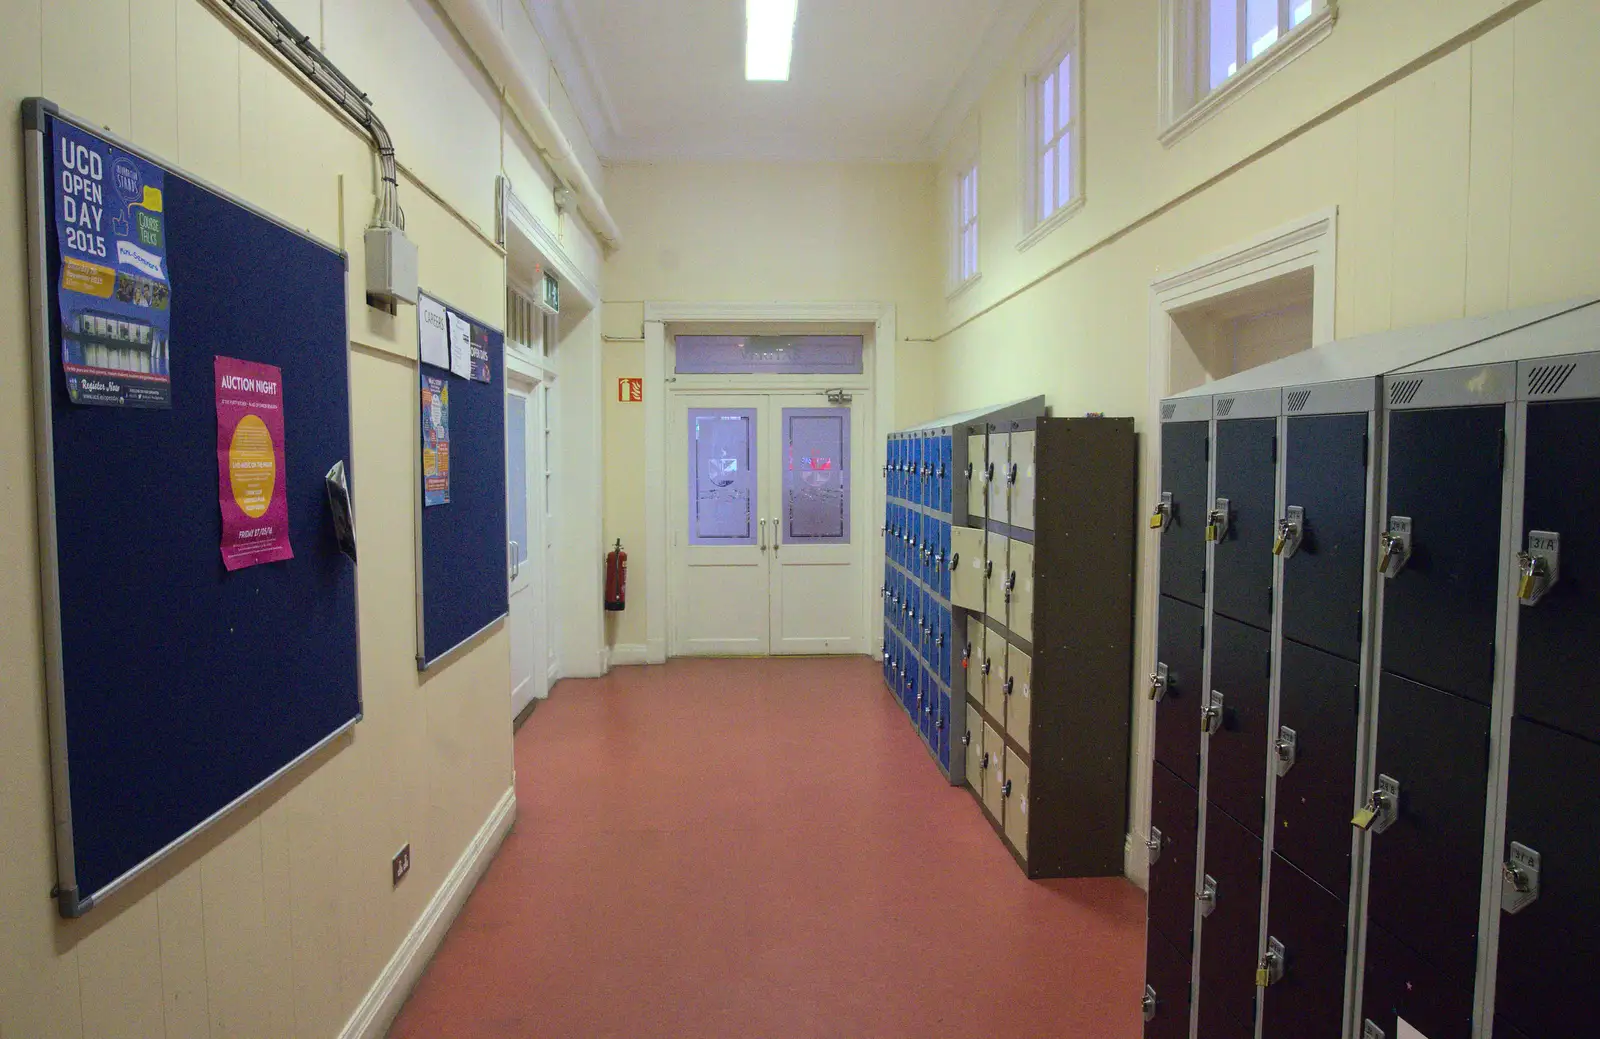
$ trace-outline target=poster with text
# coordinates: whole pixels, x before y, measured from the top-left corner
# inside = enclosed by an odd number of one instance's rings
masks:
[[[423,374],[421,390],[422,450],[424,493],[424,507],[450,503],[450,448],[448,382],[443,378],[437,378]]]
[[[473,324],[471,332],[471,381],[487,383],[492,381],[489,358],[489,329]]]
[[[162,169],[56,120],[53,163],[55,220],[62,265],[58,296],[62,333],[62,360],[69,397],[76,404],[138,408],[170,408],[169,337],[172,292],[166,252]]]
[[[293,558],[288,523],[282,378],[278,367],[218,356],[214,359],[217,421],[217,453],[222,531],[221,552],[228,571]]]

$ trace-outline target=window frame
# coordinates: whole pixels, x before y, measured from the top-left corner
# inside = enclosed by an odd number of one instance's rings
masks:
[[[1067,4],[1067,21],[1054,32],[1043,34],[1054,46],[1039,53],[1040,60],[1033,62],[1023,81],[1021,162],[1023,177],[1021,225],[1023,235],[1016,248],[1025,252],[1074,216],[1085,204],[1084,59],[1082,1]],[[1070,55],[1070,111],[1066,127],[1054,133],[1048,146],[1041,140],[1041,87]],[[1071,196],[1065,203],[1059,202],[1049,215],[1040,215],[1042,161],[1046,153],[1057,149],[1062,138],[1070,140],[1071,165],[1070,176]]]
[[[1257,56],[1245,60],[1224,82],[1212,90],[1209,85],[1209,15],[1211,0],[1161,0],[1160,39],[1160,106],[1158,132],[1162,146],[1170,147],[1328,36],[1336,23],[1340,0],[1310,0],[1314,10],[1300,25],[1292,25],[1293,10],[1305,0],[1275,0],[1279,11],[1278,38]],[[1243,9],[1236,23],[1241,48],[1248,48],[1246,21],[1247,0],[1229,0]]]
[[[959,294],[982,277],[981,246],[981,194],[980,161],[977,155],[972,155],[957,166],[948,177],[949,224],[946,298]],[[967,262],[970,257],[970,270]]]

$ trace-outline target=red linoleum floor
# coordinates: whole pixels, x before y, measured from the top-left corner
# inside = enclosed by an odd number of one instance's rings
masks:
[[[962,1039],[1134,1039],[1140,1032],[1145,897],[1126,880],[1028,882],[966,791],[947,786],[868,659],[684,660],[660,668],[620,668],[603,680],[562,682],[516,737],[517,823],[389,1034],[397,1039],[576,1039],[672,1037],[761,1039],[958,1037]]]

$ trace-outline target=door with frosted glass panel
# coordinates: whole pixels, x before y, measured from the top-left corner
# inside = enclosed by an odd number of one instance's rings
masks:
[[[761,395],[744,396],[682,396],[676,401],[674,426],[680,446],[673,453],[679,460],[676,484],[681,491],[678,527],[674,534],[678,573],[673,583],[671,627],[675,655],[765,655],[770,651],[768,597],[768,577],[771,541],[765,484],[776,471],[761,453],[768,449],[767,400]]]
[[[854,405],[818,408],[815,394],[771,395],[769,413],[777,474],[770,483],[772,493],[769,610],[772,654],[830,654],[867,652],[864,642],[862,569],[852,499],[852,477],[865,444],[851,433]]]
[[[508,370],[506,405],[506,428],[509,613],[513,718],[521,714],[533,700],[548,696],[548,657],[543,540],[544,536],[543,464],[540,450],[543,424],[539,383],[521,372]]]

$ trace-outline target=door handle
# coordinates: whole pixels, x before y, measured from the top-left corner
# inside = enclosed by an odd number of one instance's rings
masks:
[[[759,520],[759,539],[758,546],[761,551],[765,552],[767,548],[766,537],[766,529],[767,521],[764,517]]]
[[[772,519],[773,542],[773,550],[774,554],[778,553],[781,549],[780,520],[779,516]]]
[[[511,577],[513,581],[519,578],[520,574],[520,543],[516,541],[510,541],[512,564]]]

